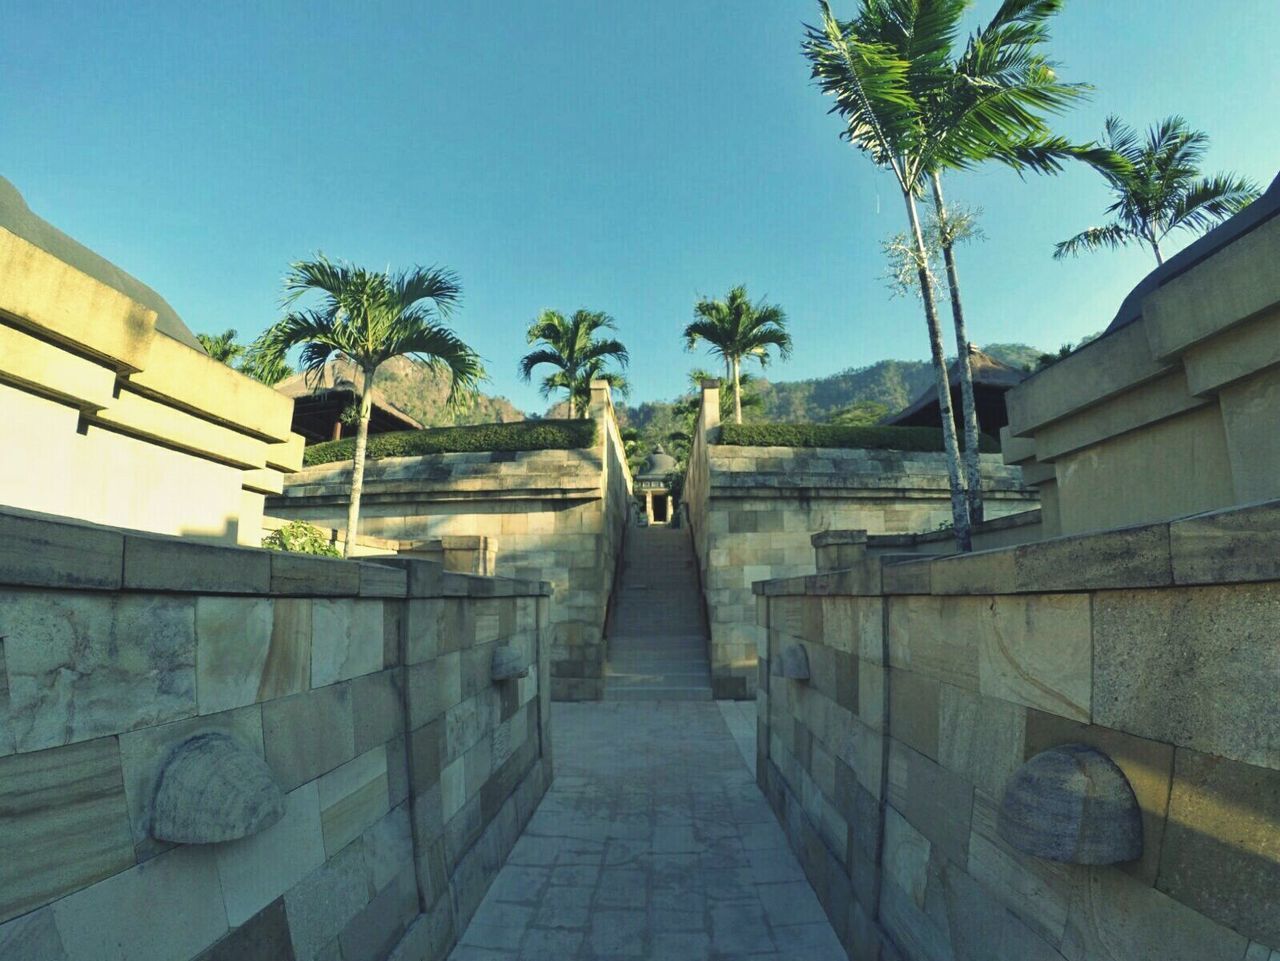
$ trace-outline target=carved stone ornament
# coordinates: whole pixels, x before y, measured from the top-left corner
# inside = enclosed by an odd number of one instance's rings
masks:
[[[493,681],[506,681],[526,677],[529,673],[529,665],[518,651],[507,645],[498,645],[494,650],[491,666],[491,676]]]
[[[151,835],[160,840],[182,843],[212,843],[229,841],[251,836],[276,823],[284,815],[284,798],[264,760],[257,754],[243,747],[225,734],[207,733],[190,738],[172,752],[158,780],[152,807]]]

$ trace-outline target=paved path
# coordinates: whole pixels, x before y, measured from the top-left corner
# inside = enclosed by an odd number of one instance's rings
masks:
[[[451,957],[452,961],[581,961],[592,959],[650,959],[660,961],[845,961],[846,957],[731,736],[721,707],[712,701],[554,703],[553,728],[557,778]]]

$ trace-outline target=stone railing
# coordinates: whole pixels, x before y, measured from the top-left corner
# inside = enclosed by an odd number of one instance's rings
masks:
[[[1155,524],[959,556],[908,560],[865,555],[865,534],[814,538],[822,573],[754,585],[769,646],[760,670],[758,776],[850,957],[922,959],[1156,959],[1167,961],[1262,961],[1280,944],[1279,890],[1280,780],[1280,501]]]
[[[283,958],[444,959],[549,783],[547,589],[545,584],[453,574],[427,561],[356,562],[203,544],[0,511],[0,874],[0,959],[79,961],[278,961]]]

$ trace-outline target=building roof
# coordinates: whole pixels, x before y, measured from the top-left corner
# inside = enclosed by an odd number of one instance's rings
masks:
[[[198,340],[173,309],[156,291],[61,231],[31,211],[19,191],[10,181],[0,175],[0,226],[72,267],[119,292],[157,313],[156,330],[196,350],[205,352]]]
[[[677,460],[667,453],[662,446],[658,445],[648,459],[639,476],[643,478],[652,478],[657,477],[664,478],[677,468]]]
[[[338,358],[327,363],[317,376],[305,372],[294,375],[274,385],[277,391],[298,401],[317,401],[340,409],[353,402],[357,395],[355,366],[345,358]],[[389,401],[377,387],[371,390],[374,413],[378,420],[381,431],[423,429],[424,425]],[[299,402],[294,409],[301,413]]]
[[[1002,393],[1020,383],[1029,376],[1028,372],[1014,368],[969,344],[970,365],[975,391],[985,387],[987,393]],[[917,422],[928,417],[929,408],[933,408],[931,420],[938,420],[940,416],[937,412],[938,402],[936,388],[931,384],[903,411],[885,418],[883,423],[889,425],[900,425]],[[959,360],[952,362],[949,368],[949,382],[954,393],[959,387]],[[980,425],[984,432],[994,433],[999,428],[983,422],[980,415]]]

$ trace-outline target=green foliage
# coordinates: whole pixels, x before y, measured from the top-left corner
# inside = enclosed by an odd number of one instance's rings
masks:
[[[546,420],[436,428],[371,435],[368,440],[367,457],[371,459],[461,452],[524,451],[586,448],[596,442],[596,426],[593,420]],[[311,445],[304,450],[304,464],[311,465],[353,460],[354,438]]]
[[[215,361],[231,366],[235,360],[245,353],[246,347],[236,342],[237,335],[236,329],[228,329],[217,335],[201,333],[196,334],[197,339],[208,355]]]
[[[626,395],[629,390],[626,380],[619,372],[607,369],[609,362],[625,369],[630,359],[626,348],[618,339],[597,337],[596,332],[604,330],[616,330],[616,323],[608,314],[580,309],[568,318],[553,310],[545,310],[527,331],[527,343],[539,346],[521,359],[518,370],[521,378],[527,383],[538,366],[549,365],[554,371],[542,379],[541,392],[545,397],[558,390],[565,390],[568,396],[569,415],[585,417],[590,400],[590,384],[592,380],[605,380],[616,393]]]
[[[1124,164],[1097,166],[1107,180],[1114,199],[1106,211],[1116,218],[1105,225],[1092,227],[1056,245],[1054,257],[1060,259],[1083,252],[1137,243],[1150,246],[1158,263],[1164,263],[1160,245],[1174,229],[1201,234],[1251,204],[1261,193],[1257,183],[1230,172],[1202,178],[1199,169],[1210,144],[1206,133],[1194,129],[1180,116],[1169,117],[1147,130],[1145,137],[1115,116],[1109,116],[1105,126],[1106,145]]]
[[[859,401],[837,412],[830,420],[831,424],[843,426],[864,427],[876,425],[889,413],[886,405],[872,401]]]
[[[721,427],[720,444],[731,446],[813,448],[871,449],[929,452],[942,452],[944,448],[942,429],[914,427],[860,427],[826,424],[726,424]],[[980,451],[990,453],[1000,452],[999,443],[994,438],[983,436],[980,443]]]
[[[329,541],[321,529],[304,521],[298,520],[289,522],[282,527],[266,535],[262,541],[262,546],[267,549],[304,554],[338,558],[342,555]]]

